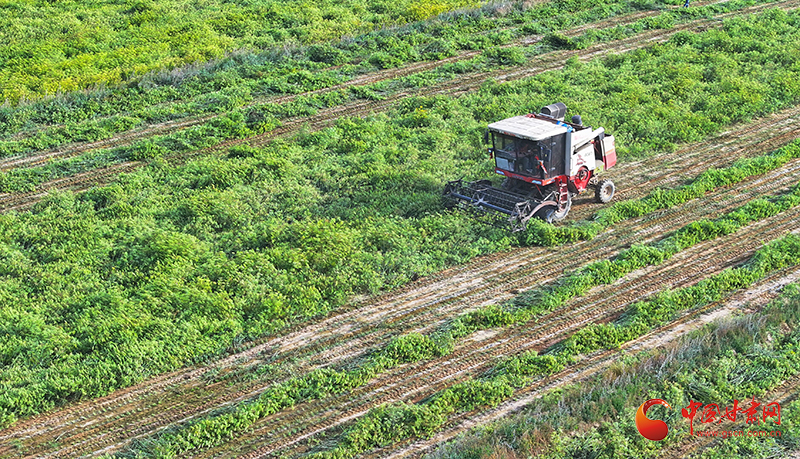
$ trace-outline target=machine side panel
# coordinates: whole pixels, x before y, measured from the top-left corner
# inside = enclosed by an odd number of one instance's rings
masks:
[[[611,135],[606,135],[603,140],[603,161],[605,169],[609,169],[615,165],[617,160],[616,153],[614,137]]]

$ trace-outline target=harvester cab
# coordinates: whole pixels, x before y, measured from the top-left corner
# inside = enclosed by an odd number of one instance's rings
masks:
[[[494,188],[487,179],[474,182],[450,181],[443,192],[448,199],[486,214],[498,215],[508,222],[514,231],[525,230],[528,220],[535,217],[551,223],[565,218],[571,206],[573,196],[594,187],[596,200],[605,204],[612,199],[615,189],[613,181],[597,179],[597,172],[614,166],[616,162],[614,137],[601,128],[595,129],[583,125],[579,116],[572,117],[571,122],[564,122],[567,107],[561,102],[541,108],[541,113],[513,117],[490,124],[483,139],[490,144],[489,152],[495,163],[495,173],[505,176],[501,188]]]

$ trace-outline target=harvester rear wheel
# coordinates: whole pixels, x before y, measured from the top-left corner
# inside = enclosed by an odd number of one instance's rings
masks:
[[[606,203],[610,202],[614,195],[615,191],[615,186],[613,182],[609,180],[601,180],[596,187],[595,192],[595,200],[600,203]]]

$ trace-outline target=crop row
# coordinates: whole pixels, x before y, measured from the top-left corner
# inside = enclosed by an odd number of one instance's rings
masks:
[[[228,57],[202,65],[146,75],[128,85],[108,88],[87,93],[74,93],[17,107],[3,107],[0,128],[0,135],[7,136],[20,131],[55,124],[87,123],[87,130],[113,132],[112,120],[122,113],[148,123],[164,121],[169,117],[208,113],[240,106],[255,97],[278,94],[296,94],[334,86],[368,72],[421,60],[437,60],[454,55],[461,50],[482,49],[507,43],[523,32],[517,29],[525,24],[529,33],[558,30],[611,15],[634,11],[622,2],[616,1],[593,5],[585,2],[566,9],[561,5],[537,5],[527,9],[517,5],[505,14],[492,7],[476,8],[443,16],[438,20],[421,22],[364,34],[337,42],[267,50],[259,52],[237,52]],[[94,125],[90,122],[98,116],[111,117],[102,126]],[[166,107],[164,103],[176,103],[175,107]],[[62,134],[70,135],[69,129]]]
[[[443,211],[440,201],[441,186],[456,173],[471,178],[485,177],[490,168],[478,140],[486,122],[563,99],[590,124],[606,126],[641,152],[653,141],[688,140],[723,127],[730,119],[712,119],[718,112],[745,107],[752,114],[792,103],[796,98],[775,79],[782,73],[764,60],[791,61],[796,53],[797,13],[771,12],[725,23],[722,30],[686,36],[648,50],[628,53],[507,84],[487,84],[476,93],[456,98],[405,98],[390,115],[342,119],[332,128],[275,141],[263,148],[237,146],[224,155],[204,158],[176,167],[157,164],[121,178],[117,183],[82,194],[55,193],[30,212],[0,215],[0,288],[3,346],[0,356],[0,406],[5,421],[46,410],[66,401],[93,397],[162,372],[215,356],[235,343],[263,336],[338,308],[354,295],[375,293],[484,254],[501,251],[519,243],[505,231],[484,227],[461,213]],[[233,122],[154,141],[151,148],[182,149],[208,141],[216,132],[235,132],[240,125]],[[689,60],[694,71],[717,72],[707,81],[697,81],[697,92],[671,93],[674,80],[663,72]],[[643,91],[643,81],[652,97],[631,109],[620,99],[599,94]],[[640,118],[654,128],[646,137],[635,137],[640,126],[627,118]],[[680,117],[707,117],[707,122],[683,130]],[[764,89],[753,94],[729,89],[733,81]],[[713,108],[687,114],[697,102]],[[743,92],[757,97],[749,103],[737,99]],[[657,108],[668,103],[675,105],[669,112]],[[585,81],[578,88],[564,81]],[[13,182],[13,173],[1,176]]]
[[[643,335],[654,326],[665,323],[674,313],[717,301],[734,290],[748,287],[770,273],[799,264],[795,254],[800,252],[800,236],[788,235],[766,245],[755,254],[745,266],[726,270],[691,287],[658,294],[655,298],[634,304],[620,322],[589,327],[570,336],[551,353],[542,355],[530,351],[500,363],[481,378],[460,383],[438,393],[419,404],[390,404],[374,409],[354,423],[343,435],[338,445],[333,449],[314,453],[310,457],[336,459],[350,458],[376,447],[390,445],[413,437],[430,435],[446,422],[449,415],[488,406],[495,406],[510,397],[515,391],[537,378],[559,372],[579,355],[614,347]]]
[[[150,159],[193,151],[229,139],[242,138],[271,130],[280,125],[280,119],[291,117],[312,115],[321,107],[331,107],[349,99],[346,89],[322,94],[311,94],[281,105],[268,104],[255,107],[235,109],[211,120],[206,124],[175,133],[138,141],[129,146],[113,148],[109,151],[90,152],[78,157],[53,162],[43,166],[0,173],[0,191],[7,192],[29,191],[45,181],[86,170],[99,163],[132,160]],[[652,114],[634,114],[625,118],[609,115],[622,112],[622,108],[606,100],[595,112],[608,130],[620,129],[624,141],[626,137],[639,137],[623,143],[636,152],[667,148],[675,141],[696,140],[724,125],[746,118],[752,113],[780,108],[797,99],[797,91],[785,86],[786,79],[773,77],[764,82],[772,87],[768,100],[762,96],[747,96],[750,105],[738,103],[735,108],[702,102],[704,108],[697,107],[701,94],[692,94],[685,90],[675,95],[687,98],[684,103],[693,105],[691,115],[683,113],[669,121],[676,123],[675,129],[669,129],[659,121],[646,135],[642,132]],[[584,92],[594,93],[593,97],[581,96],[581,106],[592,100],[609,99],[603,94],[623,88],[604,88],[599,82],[622,78],[630,72],[615,62],[605,62],[606,74],[584,84],[598,88],[593,91],[585,88]],[[503,85],[502,94],[525,92],[540,94],[539,88],[520,88],[541,79],[552,100],[569,98],[573,90],[542,76],[525,80],[528,84],[516,84],[514,89]],[[486,58],[480,57],[463,63],[448,64],[433,72],[430,78],[452,75],[465,71],[464,65],[480,65]],[[421,110],[405,114],[403,124],[408,127],[419,127],[429,125],[434,121],[429,112]],[[704,101],[729,87],[728,81],[722,78],[718,83],[695,88],[706,93]],[[581,75],[585,81],[587,69],[575,68],[571,71],[551,72],[557,80],[568,81]],[[479,103],[471,101],[465,105],[480,119],[488,115]],[[646,91],[667,90],[660,78],[652,78]],[[553,237],[540,228],[532,237],[546,242]],[[588,226],[567,236],[574,238],[594,230]],[[707,73],[714,69],[695,68],[694,73]],[[418,84],[403,76],[401,84]],[[683,57],[685,66],[697,59]],[[678,42],[685,44],[688,38],[682,35]],[[760,82],[750,82],[754,90]],[[739,116],[731,117],[730,112],[739,112]],[[712,36],[711,42],[719,41],[719,37]],[[718,47],[722,44],[699,43]],[[373,89],[361,87],[374,95]],[[669,82],[670,91],[675,89],[673,83]],[[631,118],[637,119],[636,123],[631,123]],[[612,118],[604,122],[601,118]]]
[[[414,362],[447,355],[453,352],[458,341],[480,329],[500,327],[529,321],[537,315],[554,309],[598,285],[609,284],[637,269],[662,263],[677,253],[698,243],[729,234],[750,223],[773,216],[800,204],[800,184],[793,191],[772,201],[755,200],[715,220],[703,220],[689,224],[668,237],[650,245],[636,245],[620,253],[615,259],[595,262],[557,281],[555,287],[543,287],[531,292],[519,295],[513,302],[504,306],[493,305],[463,314],[430,336],[414,333],[395,338],[389,345],[369,355],[364,363],[355,369],[340,371],[324,368],[270,387],[254,401],[246,403],[225,414],[200,420],[150,443],[148,453],[156,457],[169,457],[196,448],[214,446],[251,426],[256,420],[304,401],[323,398],[350,390],[364,384],[378,374],[404,363]],[[560,371],[566,363],[551,356],[534,356],[526,365],[534,365],[533,361],[539,359],[538,365],[552,372]],[[773,162],[762,158],[739,162],[727,169],[740,181],[746,175],[736,175],[734,171],[751,170],[745,166],[757,161],[761,164],[783,164],[780,160]],[[787,160],[792,157],[800,157],[800,141],[767,156]],[[697,181],[702,181],[706,174],[725,174],[726,170],[705,172]],[[667,317],[653,317],[663,322]]]
[[[456,8],[478,6],[477,2],[454,0],[399,1],[390,3],[375,0],[366,4],[354,1],[278,2],[266,4],[230,4],[216,0],[205,0],[186,6],[172,0],[158,3],[142,0],[118,4],[89,4],[77,11],[72,3],[56,4],[27,4],[23,2],[10,2],[0,21],[0,37],[5,45],[0,52],[0,58],[4,63],[0,76],[4,84],[0,91],[0,100],[18,101],[39,98],[43,96],[138,80],[137,76],[152,70],[167,69],[221,57],[227,52],[245,49],[272,49],[327,41],[380,28],[424,19]]]
[[[667,449],[688,440],[688,421],[680,415],[681,408],[688,406],[690,400],[729,406],[735,398],[743,408],[753,396],[761,404],[779,401],[783,407],[780,438],[758,439],[729,438],[715,446],[721,457],[734,457],[745,453],[754,457],[789,457],[788,452],[797,448],[800,407],[796,402],[788,406],[765,392],[792,380],[800,371],[798,332],[800,325],[800,290],[796,283],[785,286],[780,297],[756,312],[739,317],[719,319],[667,346],[621,358],[624,362],[589,380],[533,400],[518,414],[476,430],[431,454],[432,459],[463,457],[488,457],[494,452],[512,452],[522,456],[535,453],[543,458],[576,458],[599,452],[609,457],[647,457],[657,451]],[[666,399],[673,408],[660,411],[657,416],[669,424],[669,436],[662,442],[646,441],[632,426],[638,405],[648,398]],[[764,430],[764,423],[749,427]],[[743,422],[734,426],[737,430],[745,426]],[[695,430],[702,426],[695,418]]]
[[[581,35],[568,36],[558,32],[553,32],[546,35],[544,39],[550,45],[556,48],[573,49],[585,49],[594,44],[627,38],[648,30],[659,29],[669,29],[681,22],[691,18],[696,19],[731,10],[742,6],[726,3],[714,3],[694,6],[690,9],[673,9],[664,11],[657,15],[646,17],[630,23],[623,23],[607,28],[587,28]],[[752,6],[754,2],[746,2]]]
[[[581,3],[579,11],[561,9],[549,3],[501,17],[458,15],[426,25],[418,35],[392,29],[390,38],[370,35],[357,38],[359,45],[340,52],[331,46],[313,46],[303,51],[280,55],[270,54],[268,60],[258,65],[259,59],[249,55],[236,55],[208,70],[202,68],[192,78],[182,77],[176,82],[106,90],[94,95],[74,94],[67,100],[57,99],[0,111],[0,136],[10,137],[0,142],[0,157],[22,154],[54,148],[69,142],[102,140],[133,128],[185,118],[227,114],[233,111],[243,111],[250,117],[284,118],[362,98],[371,99],[379,98],[389,90],[395,91],[424,85],[463,73],[522,63],[552,48],[544,44],[533,47],[503,47],[525,34],[556,30],[631,12],[629,3],[616,1],[599,4]],[[736,0],[695,7],[690,12],[679,10],[661,13],[659,20],[643,19],[626,28],[626,33],[608,34],[606,40],[656,28],[669,28],[675,23],[741,9],[753,5],[751,1]],[[483,55],[436,68],[434,71],[417,73],[387,81],[338,89],[342,85],[387,66],[394,67],[421,60],[438,60],[468,50],[483,51]],[[318,93],[296,99],[282,107],[274,107],[272,96],[310,92]],[[382,52],[369,40],[377,40],[382,47],[409,47],[403,54],[390,49],[391,65],[381,60]],[[318,63],[319,53],[336,55]],[[465,21],[474,23],[467,27],[453,26]],[[498,27],[498,32],[487,33],[487,27]],[[330,64],[349,62],[331,69]],[[438,46],[447,51],[430,52]],[[448,40],[457,41],[446,45],[439,43]],[[505,29],[511,20],[515,28]],[[777,0],[762,0],[766,5]],[[17,137],[20,130],[28,133]],[[62,125],[46,127],[54,122]],[[318,92],[333,87],[331,91]]]

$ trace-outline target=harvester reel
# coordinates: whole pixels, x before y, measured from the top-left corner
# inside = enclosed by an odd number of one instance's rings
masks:
[[[615,191],[615,187],[614,183],[610,180],[601,180],[598,184],[595,190],[595,198],[597,202],[604,204],[610,202],[614,195]]]

